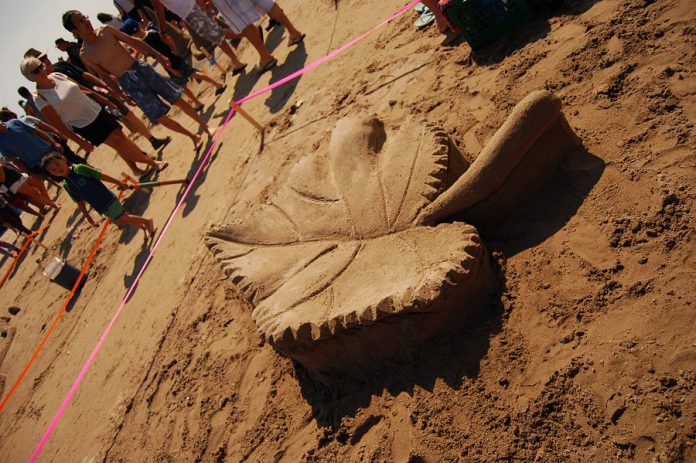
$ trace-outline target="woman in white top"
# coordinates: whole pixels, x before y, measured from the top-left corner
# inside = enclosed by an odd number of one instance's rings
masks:
[[[167,166],[167,162],[159,162],[143,153],[134,142],[127,137],[118,122],[100,103],[113,109],[117,109],[115,105],[105,98],[81,86],[60,73],[49,73],[39,59],[31,57],[23,60],[20,66],[21,73],[28,79],[36,83],[36,103],[44,117],[65,137],[73,141],[90,154],[96,146],[104,143],[113,148],[126,163],[135,175],[144,175],[146,171],[139,169],[135,163],[143,163],[162,171]]]

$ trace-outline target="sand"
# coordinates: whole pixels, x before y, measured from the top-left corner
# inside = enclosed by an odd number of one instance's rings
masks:
[[[445,50],[435,29],[416,31],[410,14],[295,83],[248,103],[244,108],[268,127],[262,145],[257,131],[238,116],[227,127],[210,164],[171,229],[41,456],[44,461],[372,461],[376,462],[505,461],[694,461],[696,357],[694,317],[694,147],[693,128],[696,104],[694,11],[690,1],[604,1],[574,2],[553,17],[530,24],[485,54],[472,58],[467,45]],[[253,308],[219,266],[203,239],[212,226],[239,222],[255,207],[272,202],[299,161],[330,143],[331,129],[345,116],[376,114],[390,134],[411,117],[441,128],[468,163],[476,159],[519,101],[540,88],[560,97],[564,115],[586,150],[584,156],[568,156],[529,201],[498,223],[476,227],[503,279],[486,320],[473,328],[425,340],[407,359],[385,363],[355,384],[325,387],[263,340],[253,320]],[[0,416],[0,451],[3,461],[26,461],[147,255],[141,233],[113,228],[102,245],[82,294],[58,326],[27,377]],[[198,86],[214,123],[221,123],[228,96],[238,97],[313,60],[364,31],[404,3],[392,1],[301,1],[282,5],[307,36],[304,46],[290,50],[277,29],[267,38],[283,66],[259,79],[245,75],[220,99]],[[17,329],[0,371],[12,384],[59,308],[66,291],[47,283],[38,270],[42,251],[34,251],[2,290],[3,305],[22,308],[6,325]],[[83,263],[98,232],[80,219],[64,195],[65,206],[41,240],[73,264]],[[182,191],[175,186],[132,195],[126,206],[150,216],[161,227]],[[196,160],[188,140],[177,138],[163,153],[171,165],[161,179],[190,175]],[[97,166],[116,174],[125,168],[112,152],[101,149],[93,155]],[[241,58],[252,63],[255,55],[244,46]],[[191,121],[177,112],[174,117],[193,129]]]

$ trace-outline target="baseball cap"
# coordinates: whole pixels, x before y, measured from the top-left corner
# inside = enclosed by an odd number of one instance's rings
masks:
[[[33,75],[36,70],[42,66],[42,62],[38,58],[34,57],[29,57],[24,59],[23,59],[20,65],[20,70],[23,75],[28,79],[33,81]]]
[[[41,59],[42,58],[46,55],[46,52],[43,52],[34,48],[29,48],[24,54],[24,58],[33,57]]]
[[[120,31],[126,34],[131,35],[132,35],[137,32],[138,28],[138,22],[131,18],[127,18],[123,23],[120,28]]]

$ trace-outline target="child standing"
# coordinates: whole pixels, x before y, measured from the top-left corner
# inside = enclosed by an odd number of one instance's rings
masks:
[[[106,216],[116,224],[134,226],[144,231],[147,237],[153,237],[155,230],[152,220],[127,213],[118,199],[101,181],[118,185],[123,188],[133,188],[129,185],[82,163],[70,167],[63,156],[53,153],[42,160],[44,167],[53,175],[63,179],[63,186],[69,195],[77,204],[79,208],[90,224],[97,227],[97,223],[92,219],[85,205],[87,203],[100,214]]]

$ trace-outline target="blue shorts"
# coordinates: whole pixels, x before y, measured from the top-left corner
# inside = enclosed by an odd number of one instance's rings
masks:
[[[150,66],[140,61],[136,60],[131,67],[119,78],[119,82],[126,93],[132,97],[151,123],[156,124],[160,118],[168,112],[170,107],[162,101],[159,97],[161,97],[173,104],[181,97],[183,89],[158,73]]]

